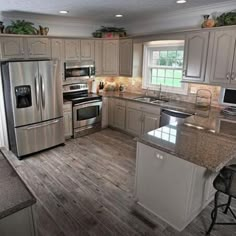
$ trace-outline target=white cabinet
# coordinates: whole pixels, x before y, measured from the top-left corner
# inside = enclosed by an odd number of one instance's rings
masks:
[[[114,107],[115,105],[114,100],[113,98],[109,98],[108,101],[108,125],[112,127],[113,125],[114,127]]]
[[[103,75],[118,75],[119,73],[119,40],[103,40],[103,61],[102,59],[103,67]]]
[[[123,39],[125,40],[120,40],[119,47],[119,75],[124,76],[132,76],[133,64],[133,43],[132,39]]]
[[[102,40],[96,40],[95,43],[95,62],[96,76],[98,76],[102,75],[103,70],[102,69],[103,65],[102,61],[103,63],[103,44]]]
[[[108,98],[104,97],[102,99],[102,128],[104,128],[108,127],[109,123],[109,118],[108,114],[109,108]]]
[[[64,60],[65,55],[64,48],[64,40],[60,39],[51,39],[51,45],[52,57],[53,59],[57,59]]]
[[[160,115],[149,113],[145,112],[143,115],[142,130],[142,134],[148,133],[148,132],[156,129],[159,128],[160,120]]]
[[[209,197],[209,188],[213,188],[208,184],[215,175],[208,171],[204,168],[167,153],[151,147],[142,143],[138,142],[137,146],[136,169],[136,183],[135,188],[137,203],[150,212],[150,214],[154,214],[172,226],[179,231],[182,231],[209,203],[213,198],[213,196]]]
[[[1,43],[1,58],[4,59],[16,58],[23,59],[25,56],[24,45],[23,38],[17,37],[18,38],[10,37],[2,37],[0,41]]]
[[[65,59],[68,60],[80,60],[80,40],[74,39],[66,39],[65,42]]]
[[[210,79],[211,83],[215,83],[225,85],[231,84],[235,84],[236,61],[235,54],[236,30],[220,30],[211,33],[213,38],[212,60],[211,67]]]
[[[207,62],[208,48],[209,36],[209,32],[196,32],[198,33],[193,33],[187,34],[185,41],[184,55],[184,66],[183,77],[183,81],[187,81],[200,82],[205,80],[206,66]]]
[[[125,128],[126,111],[126,104],[125,100],[118,99],[114,99],[113,106],[114,104],[114,119],[113,117],[114,127],[115,127],[119,129],[124,130]]]
[[[127,107],[126,114],[126,131],[136,136],[140,136],[141,135],[142,127],[142,121],[143,115],[142,111]]]
[[[71,138],[72,134],[73,136],[72,123],[72,104],[70,103],[65,103],[64,105],[63,103],[63,108],[64,124],[64,134],[65,138]]]
[[[93,60],[94,62],[94,49],[95,51],[94,45],[95,47],[94,42],[94,40],[81,40],[81,48],[80,52],[81,60]]]
[[[27,53],[27,57],[30,58],[50,58],[51,56],[50,42],[48,38],[27,38],[26,41]]]

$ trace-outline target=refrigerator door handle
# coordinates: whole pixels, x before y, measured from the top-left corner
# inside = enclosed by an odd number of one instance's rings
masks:
[[[49,122],[43,124],[37,125],[28,126],[28,127],[24,129],[26,130],[30,130],[39,128],[47,126],[58,123],[59,121],[59,119],[57,119],[57,120]]]
[[[34,77],[35,82],[35,86],[36,100],[36,104],[38,111],[39,109],[39,85],[37,76]]]
[[[42,107],[45,108],[45,86],[43,78],[41,74],[40,75],[40,81],[41,87],[42,101]]]

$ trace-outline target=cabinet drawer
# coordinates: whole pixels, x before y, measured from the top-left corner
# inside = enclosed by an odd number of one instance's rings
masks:
[[[150,105],[142,103],[136,102],[127,102],[127,108],[129,108],[139,110],[150,113],[158,115],[160,115],[160,107],[159,107],[155,105]]]
[[[122,99],[117,99],[117,98],[113,101],[115,101],[115,105],[123,107],[127,106],[126,105],[126,101]]]

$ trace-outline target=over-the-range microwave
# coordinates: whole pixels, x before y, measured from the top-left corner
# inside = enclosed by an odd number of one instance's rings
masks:
[[[219,101],[219,102],[221,105],[230,106],[236,107],[236,88],[221,88],[220,96]]]

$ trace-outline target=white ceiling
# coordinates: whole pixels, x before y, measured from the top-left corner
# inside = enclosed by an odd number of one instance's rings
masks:
[[[23,12],[52,15],[60,15],[58,10],[67,10],[70,12],[65,17],[71,17],[86,21],[97,23],[105,23],[103,22],[114,24],[120,23],[124,24],[128,23],[132,23],[138,20],[165,13],[184,9],[189,10],[193,8],[205,6],[211,4],[228,2],[223,0],[187,0],[187,4],[176,4],[176,0],[0,0],[0,12],[7,14],[14,14],[17,12]],[[115,18],[114,14],[123,14],[124,18]]]

